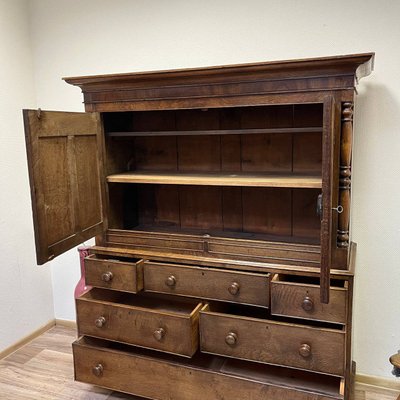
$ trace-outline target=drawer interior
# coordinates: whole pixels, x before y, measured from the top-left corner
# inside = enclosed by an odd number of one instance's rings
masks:
[[[221,374],[261,383],[319,393],[341,399],[340,390],[341,379],[334,376],[323,375],[310,372],[303,371],[268,365],[255,364],[251,362],[230,359],[198,352],[190,359],[183,359],[177,356],[169,354],[155,352],[151,350],[143,349],[105,340],[85,337],[82,337],[74,343],[74,347],[81,347],[94,349],[99,351],[99,357],[106,359],[108,352],[120,355],[124,357],[138,357],[150,360],[157,360],[161,363],[170,364],[174,364],[178,367],[186,368],[187,367],[191,368],[194,375],[198,371]]]
[[[223,315],[237,317],[241,318],[262,320],[266,322],[287,323],[293,326],[298,325],[317,328],[338,330],[344,332],[346,327],[341,324],[330,323],[322,321],[306,321],[299,319],[271,314],[271,310],[243,305],[231,304],[215,302],[208,302],[201,310],[202,313],[222,314]]]
[[[166,296],[152,294],[151,296],[144,294],[132,294],[106,290],[108,289],[93,288],[88,292],[81,296],[78,300],[97,302],[104,303],[109,303],[119,305],[131,306],[137,308],[141,308],[158,312],[172,313],[190,317],[200,306],[197,301],[184,298],[170,298]]]
[[[320,277],[314,277],[298,275],[279,274],[275,274],[272,279],[272,282],[281,283],[289,283],[305,285],[309,285],[320,286]],[[347,281],[342,279],[331,279],[330,286],[334,288],[347,288]]]
[[[350,288],[348,280],[342,279],[331,279],[330,284],[330,300],[329,304],[322,304],[320,300],[320,282],[319,278],[284,274],[275,274],[271,281],[271,314],[278,316],[286,316],[288,317],[342,324],[347,324],[348,295]]]
[[[140,258],[128,257],[111,256],[107,255],[99,254],[95,253],[97,254],[91,254],[87,257],[84,259],[93,261],[100,260],[98,261],[117,262],[115,263],[121,262],[128,263],[137,264],[143,261],[144,260]]]
[[[230,375],[243,377],[261,382],[284,386],[294,387],[305,390],[310,389],[320,393],[335,395],[339,394],[340,378],[326,375],[320,375],[316,376],[314,373],[298,370],[289,369],[276,366],[266,365],[235,359],[226,359],[220,371]]]

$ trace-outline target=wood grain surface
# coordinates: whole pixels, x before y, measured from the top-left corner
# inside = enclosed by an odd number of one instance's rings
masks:
[[[73,113],[49,111],[24,110],[25,134],[31,191],[37,258],[38,264],[43,264],[56,256],[89,239],[102,231],[103,220],[102,209],[103,186],[100,178],[102,174],[102,165],[101,142],[102,128],[99,115],[94,113]]]
[[[105,259],[97,258],[93,255],[91,255],[85,259],[85,273],[87,285],[98,287],[135,293],[141,291],[143,288],[143,272],[142,259],[135,262],[122,261],[115,259]]]
[[[189,302],[182,298],[170,299],[157,299],[125,294],[122,297],[120,292],[113,292],[101,289],[93,289],[76,300],[78,332],[82,335],[88,335],[135,345],[190,357],[198,350],[198,321],[201,304],[194,300]],[[162,337],[157,338],[155,332],[162,329]],[[97,323],[101,318],[101,324]]]
[[[271,313],[274,315],[294,317],[298,318],[322,321],[345,324],[347,315],[347,288],[330,286],[330,300],[329,304],[320,303],[319,294],[320,289],[318,284],[297,283],[283,280],[279,280],[277,274],[271,282]],[[307,305],[303,305],[305,301],[309,301]]]
[[[136,183],[194,185],[217,186],[233,186],[266,187],[301,188],[322,188],[322,182],[320,177],[312,175],[301,175],[289,174],[285,175],[253,174],[217,174],[205,173],[201,174],[187,173],[167,173],[159,171],[157,172],[129,172],[107,176],[107,181],[117,183]]]
[[[343,331],[330,329],[318,328],[266,320],[259,318],[239,316],[215,312],[211,310],[203,309],[200,314],[200,348],[203,352],[270,364],[286,366],[331,374],[344,377],[344,360],[345,336]],[[308,354],[304,355],[301,351],[302,346],[308,346]],[[228,335],[234,335],[234,341],[228,342]]]
[[[258,305],[264,307],[269,307],[269,274],[259,274],[199,267],[169,264],[146,261],[144,264],[144,279],[145,283],[144,288],[145,291],[170,294],[207,299],[219,300],[242,304]],[[167,281],[169,277],[173,277],[173,284]]]
[[[321,377],[317,380],[311,381],[308,374],[294,372],[285,375],[285,370],[270,367],[257,376],[252,373],[253,379],[248,378],[249,366],[240,364],[239,368],[232,372],[224,368],[224,360],[219,358],[200,354],[185,363],[169,356],[159,357],[153,352],[145,352],[129,347],[114,346],[109,343],[83,337],[73,344],[74,361],[77,380],[109,388],[113,388],[153,399],[168,400],[240,399],[263,400],[267,399],[302,400],[342,400],[339,390],[340,379],[336,378]]]

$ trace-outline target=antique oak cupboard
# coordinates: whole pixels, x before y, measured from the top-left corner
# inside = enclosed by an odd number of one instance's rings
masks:
[[[85,261],[87,283],[94,287],[76,300],[79,338],[73,345],[76,380],[148,398],[162,400],[265,399],[306,400],[351,399],[353,368],[351,357],[352,301],[355,246],[349,239],[353,107],[356,82],[372,70],[373,53],[323,58],[167,71],[69,78],[64,80],[83,89],[86,113],[24,111],[38,264],[44,263],[94,235],[97,241]]]

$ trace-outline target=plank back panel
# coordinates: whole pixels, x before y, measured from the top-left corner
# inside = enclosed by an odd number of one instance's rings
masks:
[[[220,136],[182,136],[177,138],[178,144],[177,152],[178,156],[178,170],[182,172],[199,171],[209,172],[214,171],[221,171],[221,140]]]
[[[131,145],[135,155],[135,164],[128,166],[133,169],[140,170],[153,170],[176,171],[178,163],[177,152],[176,138],[172,136],[154,137],[147,137],[138,137],[131,141]]]
[[[250,232],[287,236],[291,236],[291,190],[286,189],[268,188],[246,188],[242,188],[243,194],[243,231]]]
[[[292,234],[294,237],[311,238],[319,239],[321,230],[321,223],[316,211],[317,205],[317,198],[320,193],[320,190],[310,189],[305,190],[303,189],[297,189],[292,191]]]
[[[180,213],[180,224],[181,228],[209,229],[222,230],[223,228],[223,223],[221,197],[221,187],[206,187],[190,186],[183,188],[179,187]]]

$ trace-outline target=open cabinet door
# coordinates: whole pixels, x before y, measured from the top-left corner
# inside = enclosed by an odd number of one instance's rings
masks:
[[[329,96],[324,102],[323,121],[322,156],[323,167],[322,170],[322,208],[321,231],[321,268],[320,275],[321,303],[329,304],[330,284],[330,268],[332,260],[332,238],[337,236],[333,234],[333,223],[332,214],[334,209],[333,194],[333,183],[332,179],[333,175],[334,155],[335,124],[335,100],[333,96]]]
[[[99,113],[78,113],[32,110],[23,110],[32,202],[37,259],[37,264],[42,264],[102,232],[103,228],[102,197],[102,131]]]

